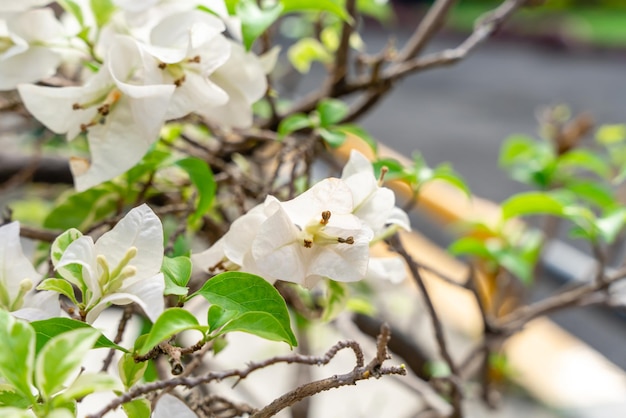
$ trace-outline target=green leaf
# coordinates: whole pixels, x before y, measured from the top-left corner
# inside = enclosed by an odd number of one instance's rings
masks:
[[[448,248],[449,252],[455,255],[471,255],[480,258],[488,259],[492,259],[492,255],[487,246],[484,240],[472,237],[462,237],[451,244]]]
[[[96,21],[97,26],[100,28],[109,22],[111,15],[115,12],[116,8],[111,0],[90,0],[90,6]]]
[[[150,418],[151,410],[150,405],[150,401],[144,398],[139,398],[125,403],[121,405],[128,418]]]
[[[49,340],[43,347],[37,356],[35,368],[35,375],[36,385],[42,398],[46,400],[50,399],[54,394],[64,388],[64,384],[67,379],[80,365],[84,361],[84,357],[94,344],[101,334],[95,329],[90,327],[84,328],[76,329],[57,335]]]
[[[406,169],[402,163],[395,159],[389,158],[382,158],[384,159],[379,159],[373,163],[374,170],[377,178],[379,178],[381,173],[382,167],[386,167],[387,171],[385,175],[385,180],[408,180],[414,176],[408,174]]]
[[[238,315],[238,312],[233,310],[228,311],[217,305],[210,305],[207,315],[207,322],[210,328],[211,332],[216,330]]]
[[[520,157],[525,158],[529,155],[533,154],[539,144],[533,139],[524,135],[514,135],[507,138],[502,144],[499,157],[499,164],[503,167],[511,166],[519,161]]]
[[[333,61],[333,56],[319,41],[313,38],[308,37],[300,39],[289,48],[287,54],[289,60],[296,70],[302,73],[308,73],[313,62],[318,61],[324,63],[329,63]]]
[[[199,220],[210,208],[215,196],[216,190],[216,183],[212,172],[207,163],[199,158],[190,157],[176,161],[176,165],[182,169],[188,174],[191,181],[195,186],[198,191],[198,201],[196,210],[190,218],[191,223]]]
[[[377,153],[377,141],[364,129],[357,125],[351,124],[342,124],[335,127],[343,132],[357,137],[366,143],[371,148],[374,153]]]
[[[494,255],[496,262],[507,270],[520,280],[523,283],[527,285],[531,284],[533,280],[533,264],[524,259],[514,252],[514,250],[506,249],[505,250],[495,251]]]
[[[612,244],[623,229],[626,221],[626,208],[622,207],[597,220],[596,222],[596,226],[603,238],[608,244]]]
[[[612,190],[606,185],[595,181],[581,180],[576,180],[568,182],[564,185],[564,188],[572,192],[580,199],[595,205],[604,210],[609,210],[619,205]]]
[[[327,280],[327,288],[324,306],[324,310],[322,316],[322,321],[328,322],[337,317],[345,308],[349,298],[349,294],[347,284],[331,280]]]
[[[319,133],[326,143],[330,145],[331,147],[336,148],[340,146],[345,142],[346,138],[346,134],[338,130],[332,129],[319,128]]]
[[[604,125],[599,128],[596,133],[596,139],[600,144],[608,145],[620,143],[626,141],[626,124],[615,124],[611,125]]]
[[[515,195],[501,204],[503,221],[515,217],[533,215],[544,215],[546,214],[558,216],[564,216],[564,203],[549,194],[540,192],[528,192]]]
[[[357,0],[357,9],[361,14],[373,17],[374,18],[383,23],[389,23],[393,20],[394,14],[393,9],[389,1],[371,0]]]
[[[153,348],[163,341],[164,341],[176,334],[186,330],[195,329],[204,333],[207,327],[201,326],[194,315],[184,309],[178,308],[171,308],[164,311],[159,317],[154,324],[141,348],[138,352],[138,355],[145,355]]]
[[[31,393],[32,373],[35,360],[35,333],[31,325],[24,321],[15,319],[11,314],[6,311],[0,309],[0,341],[2,345],[2,349],[0,349],[0,375],[15,388],[18,394],[28,399],[33,403],[35,399]]]
[[[61,294],[65,296],[71,300],[75,305],[78,305],[78,302],[75,296],[73,287],[68,281],[64,279],[48,278],[43,281],[37,286],[36,290],[48,290],[56,292]]]
[[[343,20],[351,23],[353,20],[341,3],[335,0],[280,0],[283,6],[283,14],[294,12],[305,11],[329,12],[334,14]]]
[[[466,194],[467,197],[471,197],[471,192],[469,188],[462,177],[447,164],[441,164],[433,170],[432,175],[432,180],[439,180],[444,181],[457,188]]]
[[[321,127],[328,127],[336,124],[345,118],[349,111],[349,106],[342,101],[335,99],[324,99],[318,104],[317,109],[319,115]]]
[[[279,3],[271,7],[261,9],[255,0],[240,0],[236,7],[236,14],[241,20],[241,27],[244,46],[248,51],[256,39],[262,34],[276,21],[283,11],[283,5]]]
[[[541,188],[545,188],[551,185],[553,181],[553,175],[556,165],[556,155],[553,148],[549,143],[536,141],[524,135],[515,135],[506,139],[501,149],[499,162],[501,167],[505,168],[515,180]]]
[[[292,336],[285,329],[283,325],[277,318],[268,312],[256,311],[249,311],[241,314],[237,316],[222,327],[217,335],[223,335],[229,332],[237,331],[249,333],[272,341],[286,342],[291,345]],[[294,336],[293,341],[296,341]]]
[[[159,149],[156,147],[159,143],[157,142],[152,146],[150,151],[145,155],[140,162],[130,169],[124,174],[127,189],[130,189],[137,184],[144,175],[154,172],[160,168],[169,165],[173,157],[171,152]],[[175,133],[179,134],[181,133],[173,128],[165,132],[167,134],[174,135]],[[165,127],[161,130],[164,131]]]
[[[94,344],[94,348],[106,348],[115,349],[124,352],[129,352],[126,349],[114,343],[90,325],[86,323],[68,318],[56,317],[44,320],[34,321],[30,324],[35,331],[36,339],[36,352],[40,352],[46,343],[53,338],[69,331],[81,329],[90,329],[98,332],[99,336]]]
[[[74,228],[71,228],[57,237],[53,243],[50,250],[50,255],[53,266],[57,266],[68,246],[74,241],[82,236],[81,232]],[[83,292],[86,287],[83,277],[82,268],[81,264],[71,264],[57,269],[57,273],[65,279],[79,287]],[[73,295],[73,290],[70,291]]]
[[[9,406],[26,409],[31,405],[31,401],[30,401],[22,395],[16,391],[16,388],[9,384],[0,383],[0,407]]]
[[[54,398],[53,397],[52,405],[61,405],[73,400],[79,400],[93,393],[107,391],[122,392],[124,387],[118,378],[110,374],[103,372],[97,373],[81,373],[78,377],[69,387]]]
[[[574,149],[562,155],[557,161],[557,165],[558,169],[583,169],[594,173],[604,179],[608,178],[610,174],[610,168],[608,162],[601,157],[588,150],[582,149]]]
[[[182,296],[187,295],[188,289],[186,286],[191,276],[192,268],[192,264],[189,257],[182,256],[171,258],[166,256],[163,260],[161,271],[164,273],[165,281],[165,286],[164,295],[177,295]]]
[[[278,127],[277,131],[279,139],[283,139],[287,135],[298,130],[314,126],[308,116],[302,113],[297,113],[287,117],[281,121]]]
[[[125,353],[120,359],[118,363],[118,373],[122,382],[122,383],[127,390],[129,389],[142,378],[148,365],[148,361],[136,362],[133,355],[130,353]]]
[[[78,3],[72,0],[60,0],[56,2],[67,12],[75,17],[82,28],[84,25],[84,19],[81,8]]]
[[[218,275],[209,280],[192,296],[201,295],[211,303],[220,307],[227,311],[234,311],[240,315],[251,312],[264,312],[274,317],[281,328],[281,332],[275,334],[274,338],[286,342],[291,346],[297,346],[297,341],[291,329],[289,314],[285,302],[276,289],[261,277],[252,274],[241,272],[226,272]],[[245,320],[253,322],[253,316],[247,316]],[[264,315],[260,315],[261,321],[268,321]],[[255,334],[268,339],[266,335]]]
[[[119,199],[119,188],[110,182],[108,182],[83,192],[72,194],[61,199],[61,203],[56,206],[44,220],[44,227],[50,229],[57,229],[64,230],[72,228],[83,230],[95,222],[102,219],[115,212]]]

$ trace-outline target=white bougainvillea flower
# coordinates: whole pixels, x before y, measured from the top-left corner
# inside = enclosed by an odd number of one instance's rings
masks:
[[[46,5],[52,2],[48,0],[21,0],[19,1],[0,1],[0,13],[8,13],[25,11],[29,9]]]
[[[47,291],[36,292],[34,289],[41,279],[41,275],[37,272],[22,250],[19,233],[20,227],[18,222],[13,222],[0,227],[0,308],[9,311],[16,317],[31,321],[45,319],[60,315],[60,306],[58,300],[58,293]]]
[[[144,50],[157,60],[156,65],[160,70],[154,84],[174,84],[176,88],[169,104],[166,115],[167,119],[179,118],[199,109],[224,105],[229,99],[227,93],[209,79],[210,74],[226,62],[230,54],[230,44],[222,34],[225,28],[221,20],[214,16],[198,10],[194,10],[168,16],[152,29],[150,40],[151,44],[143,46]]]
[[[98,73],[82,87],[53,88],[24,84],[17,86],[26,107],[33,116],[56,133],[67,133],[67,139],[72,140],[82,132],[87,134],[91,161],[75,158],[70,161],[76,189],[81,191],[121,174],[135,165],[158,138],[170,99],[175,89],[175,85],[145,85],[146,74],[157,69],[143,67],[142,52],[133,39],[125,36],[116,36],[109,49],[106,61]]]
[[[61,56],[49,46],[53,42],[62,40],[64,36],[64,29],[60,22],[55,18],[54,13],[51,9],[47,8],[6,15],[4,20],[0,20],[0,90],[13,90],[20,83],[35,82],[54,74],[61,61]],[[7,3],[18,5],[22,2],[1,2],[3,6]],[[0,5],[0,12],[4,9]],[[33,2],[23,2],[28,4]]]
[[[251,52],[246,52],[242,45],[231,41],[231,52],[228,60],[209,77],[211,81],[227,93],[229,100],[221,106],[214,106],[197,110],[199,114],[209,121],[215,123],[236,128],[246,128],[251,126],[253,121],[252,105],[264,96],[267,89],[266,67],[259,57]]]
[[[354,214],[366,223],[375,232],[376,236],[384,236],[389,225],[395,225],[406,230],[410,230],[410,222],[407,214],[395,205],[395,196],[392,190],[381,186],[375,176],[371,162],[358,151],[352,149],[349,160],[342,171],[342,178],[351,190],[354,203]]]
[[[95,243],[90,236],[82,236],[70,243],[55,266],[60,275],[79,288],[83,294],[81,313],[88,323],[93,323],[102,310],[111,305],[124,305],[134,302],[140,306],[151,320],[155,321],[164,309],[163,293],[164,289],[164,277],[160,271],[163,259],[163,233],[161,221],[148,206],[144,204],[132,210],[110,231],[102,235]],[[77,279],[76,275],[68,274],[68,266],[81,265],[83,276]]]
[[[270,195],[264,202],[234,222],[228,233],[208,250],[193,257],[196,266],[214,273],[224,270],[240,270],[260,275],[270,282],[281,280],[294,282],[310,288],[324,278],[347,282],[360,280],[366,276],[369,257],[369,243],[374,235],[371,229],[351,213],[353,207],[350,189],[340,179],[326,179],[315,185],[309,190],[292,200],[282,203]]]

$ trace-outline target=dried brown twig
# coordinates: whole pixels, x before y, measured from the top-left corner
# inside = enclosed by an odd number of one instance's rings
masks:
[[[307,383],[280,397],[265,407],[255,412],[252,416],[256,418],[268,417],[308,396],[338,387],[355,384],[357,381],[372,378],[378,378],[384,375],[406,375],[406,369],[402,366],[382,367],[383,362],[388,359],[387,344],[391,335],[388,326],[384,325],[378,338],[376,356],[366,365],[360,345],[354,341],[343,341],[336,344],[332,347],[322,356],[308,356],[297,354],[278,356],[259,362],[250,362],[247,368],[218,372],[210,372],[202,376],[192,377],[183,376],[136,386],[113,400],[99,411],[87,418],[102,418],[109,412],[134,399],[169,388],[180,387],[194,388],[207,383],[218,382],[231,377],[235,377],[239,380],[245,379],[250,373],[275,364],[284,363],[290,364],[295,363],[321,366],[329,363],[339,351],[348,348],[354,352],[356,357],[356,366],[348,373],[334,376],[314,382]]]

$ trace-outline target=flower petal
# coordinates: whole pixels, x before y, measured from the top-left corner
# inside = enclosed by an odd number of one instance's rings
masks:
[[[110,266],[116,266],[123,259],[130,247],[136,247],[138,253],[128,264],[137,268],[137,274],[129,282],[133,282],[154,276],[161,268],[164,250],[163,239],[163,229],[161,221],[148,205],[144,204],[133,209],[116,224],[114,228],[100,237],[95,244],[95,250],[97,254],[104,254]]]
[[[140,281],[124,289],[123,291],[110,294],[101,299],[87,314],[86,319],[86,323],[93,323],[102,311],[112,304],[117,305],[126,305],[135,302],[141,307],[153,323],[163,311],[164,307],[164,300],[163,295],[164,287],[164,278],[162,272],[152,278]]]
[[[41,275],[37,272],[28,258],[24,255],[20,240],[19,231],[20,229],[19,222],[12,222],[8,224],[0,227],[0,285],[5,287],[11,302],[18,294],[21,280],[30,279],[35,286],[41,279]]]

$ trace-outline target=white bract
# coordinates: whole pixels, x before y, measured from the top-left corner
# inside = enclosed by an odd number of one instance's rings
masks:
[[[70,162],[77,190],[81,191],[121,174],[135,165],[144,155],[152,143],[157,140],[170,99],[175,89],[175,85],[145,85],[146,74],[157,69],[143,67],[142,52],[132,38],[117,35],[111,46],[105,63],[97,74],[82,87],[54,88],[23,84],[18,88],[25,105],[31,114],[55,133],[66,133],[69,141],[81,133],[87,134],[92,161],[74,157]]]
[[[369,249],[376,232],[381,240],[399,227],[410,229],[408,215],[395,206],[395,196],[391,190],[379,186],[371,164],[359,153],[353,152],[341,179],[331,178],[321,181],[295,199],[282,203],[272,196],[235,221],[228,232],[208,250],[193,256],[194,265],[210,273],[225,271],[240,270],[259,275],[271,282],[278,280],[294,282],[310,288],[324,278],[346,282],[357,281],[367,277],[373,279],[386,278],[394,282],[401,281],[405,275],[404,263],[400,258],[370,258]]]
[[[228,233],[210,249],[193,257],[196,266],[215,273],[224,270],[241,270],[259,275],[271,282],[278,280],[294,282],[310,288],[324,278],[347,282],[361,280],[366,274],[369,257],[369,243],[373,236],[372,230],[351,213],[352,203],[350,191],[341,180],[331,178],[314,185],[311,189],[292,200],[282,203],[270,196],[261,204],[234,222]]]
[[[56,20],[52,9],[46,8],[5,15],[4,20],[0,20],[0,90],[13,90],[20,83],[35,82],[54,74],[61,61],[61,57],[57,52],[50,48],[50,43],[62,40],[64,36],[64,29],[60,22]],[[1,2],[0,11],[4,10],[4,3],[18,4],[22,2]]]
[[[36,292],[35,287],[41,279],[41,275],[37,272],[22,250],[19,233],[20,227],[18,222],[13,222],[0,227],[0,308],[9,311],[16,317],[31,321],[45,319],[60,315],[60,307],[57,293],[49,291]]]
[[[58,261],[55,262],[55,267],[61,276],[79,288],[83,296],[80,311],[88,323],[92,323],[102,311],[111,304],[124,305],[134,302],[138,304],[153,322],[164,310],[163,292],[164,288],[164,277],[160,271],[163,259],[163,234],[161,221],[148,206],[144,204],[132,210],[110,231],[102,235],[95,243],[90,236],[81,236],[69,244]]]
[[[251,126],[253,121],[252,105],[264,96],[267,89],[266,68],[261,59],[251,52],[246,52],[242,45],[231,41],[231,52],[228,60],[210,75],[210,80],[228,94],[228,100],[225,104],[198,109],[197,113],[209,121],[224,126],[239,128],[246,128]]]
[[[209,79],[210,74],[226,62],[230,54],[230,44],[222,34],[225,28],[221,20],[205,12],[195,10],[187,12],[174,14],[164,19],[151,31],[150,44],[141,46],[157,61],[145,64],[158,67],[157,79],[153,80],[153,84],[174,84],[176,88],[169,104],[165,119],[179,118],[199,109],[224,105],[229,99],[227,93]]]
[[[378,239],[383,238],[389,233],[387,229],[391,226],[393,232],[399,227],[410,231],[410,222],[407,214],[395,205],[395,196],[392,190],[381,186],[375,176],[371,162],[358,151],[352,150],[349,159],[342,172],[342,178],[349,187],[353,197],[354,205],[353,213],[373,229]]]

